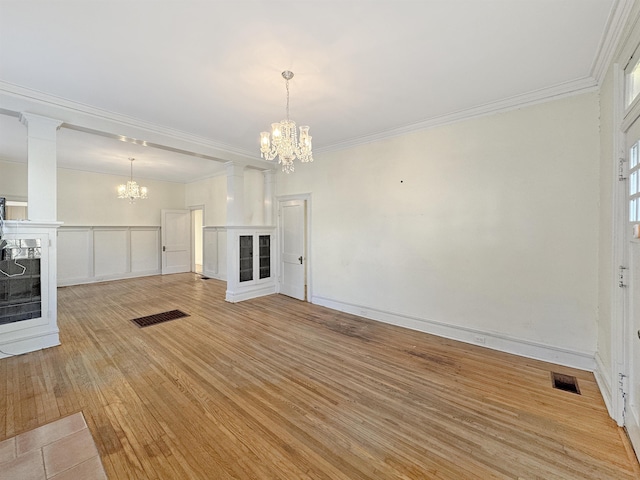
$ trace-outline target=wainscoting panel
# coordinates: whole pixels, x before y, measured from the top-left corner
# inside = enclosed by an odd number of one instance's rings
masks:
[[[118,229],[108,229],[98,228],[93,230],[94,242],[94,273],[95,277],[108,277],[116,275],[123,275],[129,271],[129,248],[128,229],[124,228]]]
[[[160,250],[161,246],[160,229],[153,227],[146,228],[142,227],[137,227],[130,230],[131,262],[131,273],[137,273],[156,272],[161,269],[161,261]]]
[[[203,244],[204,248],[203,257],[204,261],[203,272],[205,276],[222,280],[226,280],[227,266],[227,234],[226,227],[217,227],[205,226],[203,229]]]
[[[160,274],[161,270],[161,252],[160,227],[129,226],[117,227],[91,226],[61,226],[58,232],[58,286],[62,286]]]
[[[59,228],[58,232],[58,243],[57,268],[58,282],[62,279],[70,283],[84,283],[85,279],[89,278],[93,276],[93,241],[92,232],[86,228]]]

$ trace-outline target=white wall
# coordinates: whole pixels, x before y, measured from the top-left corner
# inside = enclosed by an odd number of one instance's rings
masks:
[[[11,200],[21,200],[23,201],[27,199],[27,164],[10,162],[0,160],[0,197],[5,197]]]
[[[596,350],[598,285],[598,179],[599,169],[598,96],[594,92],[389,139],[342,151],[316,154],[314,163],[298,166],[294,175],[278,174],[278,195],[312,192],[312,236],[313,301],[330,305],[339,305],[375,318],[388,317],[415,328],[433,331],[443,325],[455,333],[483,332],[491,336],[485,341],[516,340],[515,347],[548,346],[577,353],[587,360]]]
[[[260,171],[252,169],[245,169],[244,174],[244,224],[253,226],[260,225],[264,225],[264,174]]]
[[[149,192],[147,200],[139,200],[131,205],[127,199],[117,199],[117,186],[127,181],[126,177],[64,169],[59,168],[57,172],[58,189],[58,220],[67,225],[100,226],[134,225],[139,226],[159,226],[161,222],[161,209],[185,209],[185,186],[182,184],[135,178],[142,185],[148,187]]]
[[[226,209],[227,181],[225,175],[221,175],[208,178],[185,185],[185,204],[187,207],[204,205],[204,226],[218,226],[226,224]]]
[[[187,206],[205,205],[205,214],[204,225],[209,226],[221,226],[226,225],[226,215],[227,179],[225,174],[186,184],[185,201]],[[263,225],[264,219],[264,177],[261,171],[247,168],[244,172],[244,193],[243,197],[244,207],[244,225]]]

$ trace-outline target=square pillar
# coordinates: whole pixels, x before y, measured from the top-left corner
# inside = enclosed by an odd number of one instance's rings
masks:
[[[225,163],[226,168],[227,188],[227,212],[226,224],[229,226],[238,226],[244,224],[244,172],[245,166],[236,164],[232,162]]]
[[[30,113],[22,113],[19,120],[27,127],[28,149],[28,185],[27,194],[29,220],[55,222],[57,218],[57,154],[56,143],[57,131],[63,122],[59,120]]]
[[[269,225],[274,225],[274,209],[275,181],[276,179],[275,170],[263,170],[264,182],[264,225],[271,226]]]

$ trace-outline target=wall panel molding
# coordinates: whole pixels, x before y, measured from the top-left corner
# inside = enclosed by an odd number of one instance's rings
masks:
[[[161,274],[161,253],[160,226],[62,226],[58,232],[58,286],[65,286]]]

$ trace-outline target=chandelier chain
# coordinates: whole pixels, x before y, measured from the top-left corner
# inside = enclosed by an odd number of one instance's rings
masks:
[[[287,95],[286,110],[286,117],[287,121],[290,121],[289,110],[289,96],[290,98],[289,89],[289,79],[286,79],[286,91]]]

